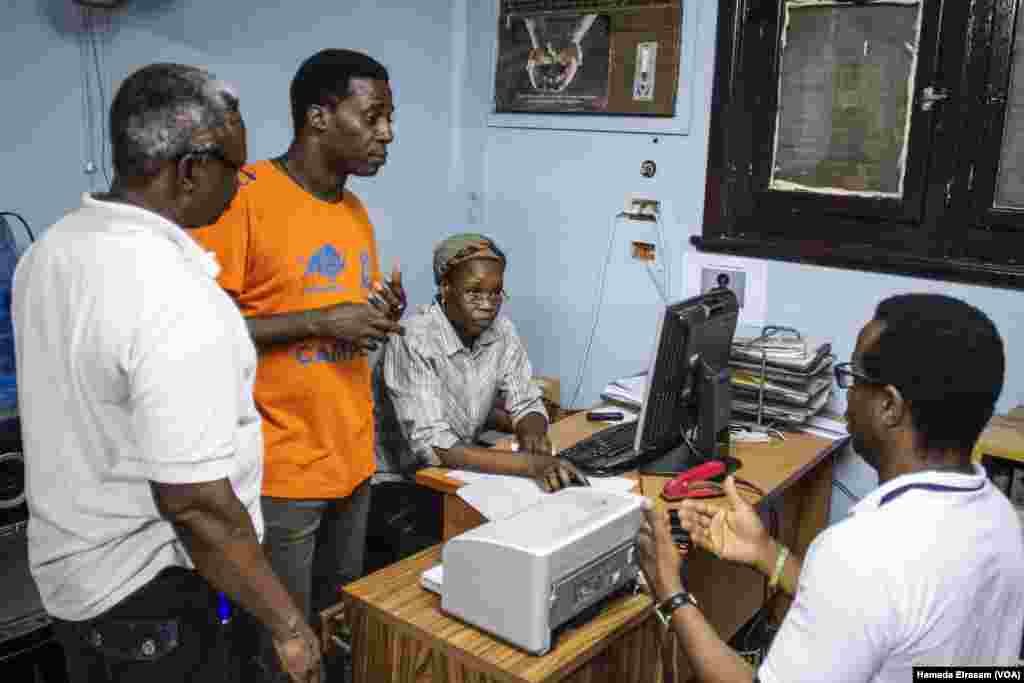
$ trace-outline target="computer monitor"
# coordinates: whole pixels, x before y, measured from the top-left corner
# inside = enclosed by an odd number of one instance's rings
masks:
[[[668,305],[659,319],[634,446],[634,451],[643,458],[640,473],[672,475],[711,459],[728,460],[728,452],[722,452],[718,445],[728,443],[731,402],[729,357],[738,317],[738,303],[734,292],[725,288],[715,288],[699,296]]]

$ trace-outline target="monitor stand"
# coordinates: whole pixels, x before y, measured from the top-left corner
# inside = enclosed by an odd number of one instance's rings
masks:
[[[729,455],[723,454],[712,457],[701,456],[693,452],[687,444],[684,442],[638,468],[638,472],[642,475],[673,476],[711,460],[717,460],[723,462],[726,466],[726,474],[730,474],[741,468],[741,461]]]
[[[637,468],[641,475],[651,475],[672,476],[705,462],[708,458],[702,457],[692,451],[688,444],[684,441],[664,453],[653,460]]]

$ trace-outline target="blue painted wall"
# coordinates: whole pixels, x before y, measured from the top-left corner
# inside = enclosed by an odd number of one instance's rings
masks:
[[[438,234],[448,227],[451,208],[450,174],[462,165],[452,162],[458,128],[452,126],[453,83],[451,79],[452,9],[450,4],[402,0],[307,0],[291,3],[248,1],[244,3],[191,0],[131,0],[110,15],[109,29],[102,38],[100,52],[108,101],[115,86],[132,70],[155,61],[185,62],[206,67],[238,88],[248,129],[250,160],[282,153],[292,137],[287,88],[301,60],[324,47],[346,47],[369,52],[391,69],[396,102],[396,137],[388,164],[376,179],[352,179],[350,187],[361,195],[375,221],[385,269],[396,256],[401,259],[410,290],[423,294],[414,300],[426,301],[430,291],[429,251]],[[1,100],[0,157],[3,161],[0,210],[18,210],[40,231],[78,203],[81,192],[106,188],[101,174],[87,175],[82,103],[81,12],[70,0],[16,0],[0,8],[0,81],[5,85]]]

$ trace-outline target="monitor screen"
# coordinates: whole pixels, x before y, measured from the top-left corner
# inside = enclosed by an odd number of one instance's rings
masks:
[[[702,295],[666,306],[659,319],[634,446],[635,452],[649,462],[640,468],[644,474],[672,474],[719,456],[715,445],[723,438],[727,438],[731,408],[729,357],[738,317],[738,302],[730,289],[715,288]]]

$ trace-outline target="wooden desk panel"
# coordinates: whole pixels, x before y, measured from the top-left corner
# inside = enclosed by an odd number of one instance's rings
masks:
[[[988,455],[1022,463],[1024,463],[1024,407],[1017,407],[1005,415],[999,415],[993,416],[978,440],[972,453],[974,462],[981,462],[983,456]]]
[[[424,680],[443,681],[507,681],[516,683],[558,681],[581,683],[600,680],[650,682],[660,680],[660,655],[663,635],[655,619],[649,617],[653,603],[645,593],[610,601],[601,613],[579,628],[562,633],[549,654],[539,657],[527,654],[441,612],[439,596],[419,587],[420,573],[441,561],[441,546],[435,546],[344,588],[344,608],[353,632],[353,681],[373,683],[380,681],[408,682]]]

